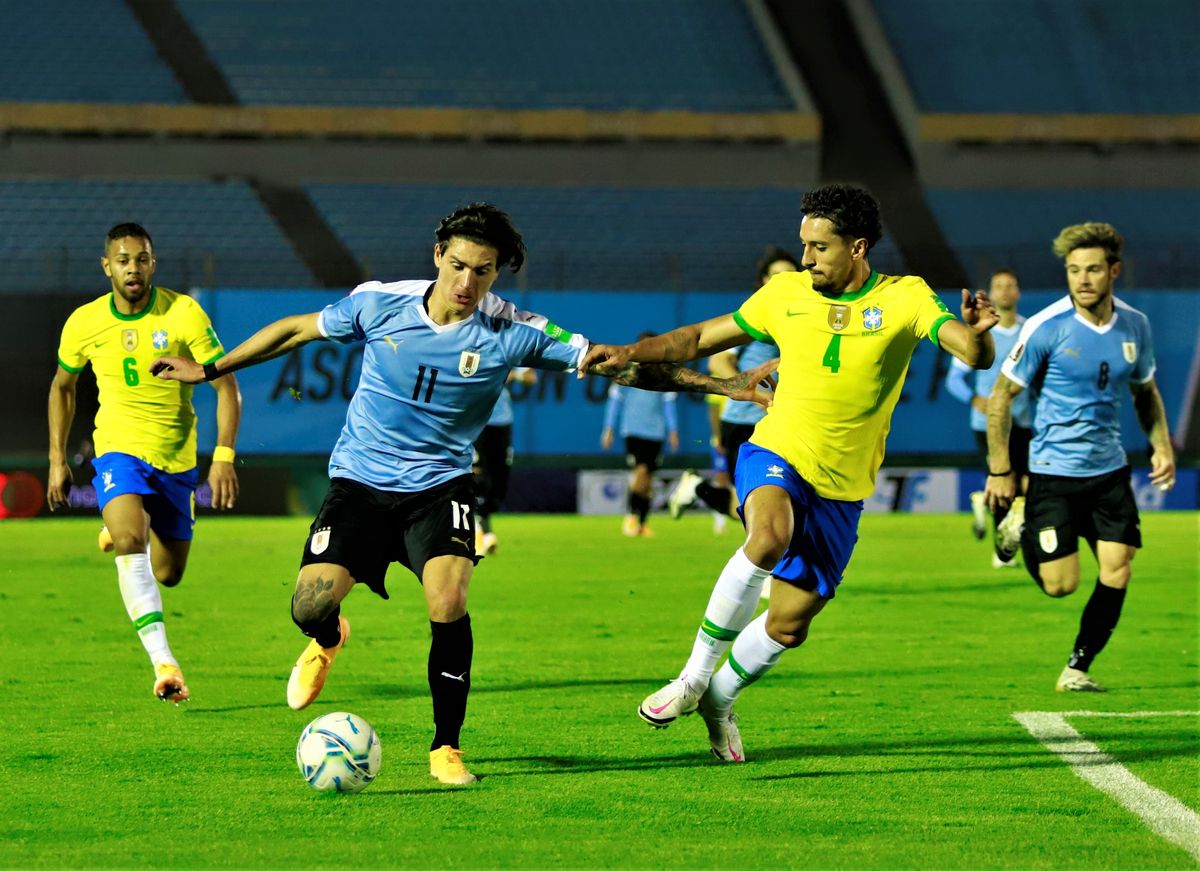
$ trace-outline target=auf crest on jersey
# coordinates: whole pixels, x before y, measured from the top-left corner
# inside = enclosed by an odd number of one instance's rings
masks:
[[[476,351],[462,351],[459,363],[459,374],[465,377],[469,377],[475,374],[478,370],[481,360],[481,353]]]

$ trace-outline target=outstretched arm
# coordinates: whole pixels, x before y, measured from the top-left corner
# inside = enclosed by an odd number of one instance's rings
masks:
[[[231,372],[280,356],[321,337],[318,327],[318,312],[283,318],[268,325],[212,364],[214,374],[209,379],[205,379],[205,367],[195,361],[177,357],[163,356],[151,365],[151,373],[162,379],[196,383],[206,380],[211,380]]]
[[[962,321],[948,320],[938,331],[937,339],[940,346],[974,369],[989,369],[994,362],[995,350],[989,330],[999,322],[999,317],[994,306],[982,290],[972,294],[964,288],[961,307]]]
[[[1175,482],[1175,460],[1164,403],[1155,382],[1152,379],[1142,384],[1131,384],[1135,410],[1140,424],[1149,438],[1152,451],[1150,481],[1161,490],[1166,491],[1171,489]]]
[[[682,327],[662,335],[650,337],[629,345],[593,344],[578,368],[580,377],[595,368],[597,374],[612,376],[612,371],[618,371],[627,363],[687,362],[750,342],[752,338],[739,327],[730,314]]]
[[[773,401],[774,373],[778,367],[779,359],[775,358],[753,369],[738,373],[728,378],[715,378],[693,370],[666,363],[639,363],[627,362],[619,367],[613,367],[609,364],[597,369],[597,373],[611,378],[619,384],[647,390],[664,391],[683,391],[724,395],[734,400],[755,402],[764,407],[770,407]],[[759,389],[760,382],[769,385],[769,389]]]

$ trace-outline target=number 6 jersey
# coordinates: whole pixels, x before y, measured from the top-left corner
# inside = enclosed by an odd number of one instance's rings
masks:
[[[1027,319],[1014,347],[1001,368],[1002,374],[1031,393],[1033,416],[1029,469],[1034,473],[1072,477],[1092,477],[1122,468],[1127,462],[1120,435],[1120,408],[1130,383],[1144,384],[1154,378],[1155,366],[1150,327],[1145,315],[1114,297],[1114,313],[1107,323],[1099,327],[1078,314],[1069,295]]]
[[[367,282],[320,313],[317,326],[324,337],[342,343],[366,341],[360,379],[350,403],[344,426],[329,460],[329,477],[352,479],[379,489],[404,492],[421,491],[469,472],[473,444],[487,422],[511,369],[519,366],[562,371],[574,369],[589,345],[584,337],[563,330],[540,315],[516,310],[515,306],[489,292],[468,319],[442,326],[434,322],[425,310],[424,299],[433,282],[422,280],[387,283]]]

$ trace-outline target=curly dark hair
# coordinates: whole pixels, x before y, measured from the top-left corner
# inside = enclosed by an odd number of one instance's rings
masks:
[[[806,193],[802,200],[802,211],[806,216],[824,218],[830,221],[838,235],[855,239],[866,239],[868,251],[879,241],[883,233],[878,202],[863,188],[840,184],[831,184]]]
[[[498,253],[498,267],[509,264],[512,272],[517,273],[525,262],[526,250],[523,239],[506,213],[490,203],[471,203],[457,209],[441,220],[435,234],[439,250],[443,250],[451,238],[458,237],[495,248]]]
[[[796,257],[786,250],[778,246],[772,245],[765,248],[756,265],[756,275],[760,285],[766,281],[768,268],[775,262],[782,261],[790,263],[799,271],[801,267]]]
[[[118,224],[114,226],[107,232],[105,240],[105,252],[107,252],[108,248],[111,243],[120,239],[132,237],[144,239],[152,248],[153,244],[150,234],[139,224],[126,222]]]

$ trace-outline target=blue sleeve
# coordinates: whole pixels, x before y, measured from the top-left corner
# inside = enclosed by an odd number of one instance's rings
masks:
[[[529,348],[515,365],[554,371],[573,371],[589,346],[588,342],[583,336],[567,332],[551,324],[553,329],[549,332],[533,332]]]
[[[1141,348],[1139,349],[1138,356],[1131,378],[1134,383],[1144,384],[1153,378],[1156,368],[1152,335],[1148,320],[1143,320]]]
[[[677,394],[673,393],[668,393],[664,396],[663,409],[668,432],[678,433],[678,425],[677,404],[676,402]]]
[[[618,385],[614,384],[610,388],[606,405],[603,428],[606,430],[614,429],[623,404],[624,398],[622,391]]]
[[[318,329],[324,337],[336,342],[345,343],[361,341],[367,337],[360,318],[363,295],[350,294],[322,310],[318,317]]]
[[[970,405],[974,397],[974,388],[972,382],[974,378],[974,371],[962,364],[955,358],[948,370],[945,380],[945,386],[949,394],[957,400]]]
[[[1053,326],[1041,323],[1031,329],[1028,321],[1018,337],[1013,349],[1003,363],[1001,371],[1006,377],[1023,388],[1027,388],[1033,382],[1048,359],[1057,329]]]

